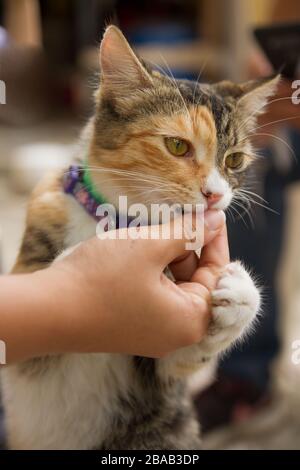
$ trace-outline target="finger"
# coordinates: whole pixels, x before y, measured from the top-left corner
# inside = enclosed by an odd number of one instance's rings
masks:
[[[210,291],[214,289],[220,274],[220,271],[229,263],[230,259],[226,225],[224,227],[212,241],[205,246],[201,254],[198,268],[192,276],[191,281],[196,282],[204,286]]]
[[[224,211],[214,210],[207,210],[204,214],[204,246],[211,242],[225,225],[226,223],[226,217]]]
[[[166,280],[161,285],[162,289],[156,292],[156,300],[159,304],[160,310],[170,317],[170,341],[174,341],[174,349],[199,342],[206,332],[210,321],[209,291],[197,283],[184,283],[177,285]]]
[[[177,259],[170,264],[169,267],[176,281],[189,281],[191,277],[197,268],[199,260],[195,252],[193,251],[188,251],[186,255]]]
[[[200,248],[202,247],[204,243],[209,243],[221,229],[225,222],[225,216],[222,211],[212,210],[205,213],[204,219],[196,221],[195,225],[197,229],[202,226],[202,233],[196,233],[197,242],[190,240],[196,236],[190,233],[191,237],[190,237],[181,217],[174,219],[171,223],[156,227],[160,234],[159,240],[154,240],[153,248],[149,243],[149,248],[153,250],[153,255],[155,254],[159,257],[161,264],[165,266],[169,264],[180,257],[183,259],[188,258],[195,244]],[[189,263],[193,266],[195,258],[190,256]],[[193,215],[191,222],[194,229],[195,216]]]
[[[189,281],[196,270],[198,266],[199,260],[198,256],[196,255],[194,251],[186,251],[186,253],[172,262],[170,265],[170,268],[174,276],[177,281]],[[225,215],[222,211],[221,215],[217,214],[217,220],[216,217],[216,210],[210,210],[205,212],[204,233],[204,245],[205,245],[212,241],[216,236],[223,226],[218,224],[223,220],[223,224],[225,224]]]
[[[189,282],[187,283],[183,283],[178,286],[189,298],[190,302],[187,306],[188,317],[191,319],[191,325],[192,329],[191,334],[191,339],[193,343],[198,343],[204,337],[207,332],[208,327],[211,319],[210,298],[210,294],[208,290],[202,285],[194,282]]]
[[[227,228],[225,223],[222,228],[214,238],[203,248],[200,259],[199,263],[199,267],[208,266],[222,267],[229,263],[230,259],[229,248],[228,243]]]

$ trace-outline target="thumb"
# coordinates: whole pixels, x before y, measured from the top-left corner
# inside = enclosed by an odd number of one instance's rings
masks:
[[[199,263],[199,259],[195,252],[189,250],[179,257],[174,260],[169,266],[175,279],[178,281],[189,281],[196,270]],[[208,244],[214,237],[218,234],[225,222],[225,215],[222,211],[210,210],[205,212],[204,233],[204,245]]]
[[[226,221],[226,217],[224,212],[220,210],[207,210],[204,214],[204,242],[203,244],[204,246],[211,242],[224,226]]]
[[[159,259],[162,266],[166,266],[175,260],[178,261],[183,260],[186,258],[196,258],[193,249],[192,251],[189,247],[191,240],[186,232],[182,218],[183,217],[178,217],[168,224],[161,225],[160,234],[168,236],[160,236],[159,240],[155,240],[155,246],[154,250]],[[197,248],[202,248],[203,245],[211,241],[221,229],[225,222],[225,213],[219,210],[212,210],[205,212],[205,218],[200,219],[200,230],[202,224],[202,233],[197,234],[197,237],[200,237]],[[196,224],[196,216],[191,214],[190,222],[193,227],[196,225],[197,229],[199,224]]]
[[[223,228],[220,231],[213,240],[212,240],[203,248],[199,262],[198,268],[193,275],[191,280],[200,284],[211,290],[214,288],[221,271],[230,261],[230,258],[226,225],[224,224]]]
[[[216,236],[203,248],[200,259],[199,266],[203,267],[204,266],[220,268],[224,266],[230,262],[229,248],[228,243],[227,228],[225,223],[222,228]]]

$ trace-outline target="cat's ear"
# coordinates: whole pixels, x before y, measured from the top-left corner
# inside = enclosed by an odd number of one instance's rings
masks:
[[[264,109],[268,102],[268,99],[275,94],[278,85],[280,80],[280,75],[276,75],[276,76],[265,78],[253,80],[244,83],[240,85],[241,95],[237,99],[237,106],[245,116],[246,115],[255,117],[264,112]]]
[[[101,89],[103,93],[117,97],[122,96],[134,91],[152,86],[152,78],[133,51],[121,31],[115,25],[110,25],[106,30],[103,37],[100,48]]]
[[[230,97],[236,101],[237,105],[244,114],[253,115],[254,117],[264,112],[264,109],[267,104],[268,100],[275,92],[280,80],[280,75],[276,75],[276,76],[252,80],[241,84],[236,84],[229,81],[222,81],[213,85],[213,89],[221,96],[225,98]]]

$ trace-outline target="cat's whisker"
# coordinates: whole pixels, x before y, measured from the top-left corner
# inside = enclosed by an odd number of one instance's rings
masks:
[[[238,189],[235,193],[233,197],[234,199],[246,201],[249,206],[252,201],[256,201],[253,198],[253,196],[247,193],[246,194],[240,191],[242,190]],[[265,200],[266,204],[268,204],[267,200],[266,202]]]
[[[239,132],[254,116],[258,114],[260,110],[264,108],[266,105],[264,102],[262,105],[257,108],[250,114],[246,120],[242,122],[240,126],[238,127],[237,132]],[[277,98],[276,98],[272,100],[267,103],[269,105],[276,102],[289,99],[291,100],[292,96],[293,95],[285,97]]]
[[[262,197],[256,193],[252,191],[250,191],[244,188],[240,188],[238,191],[239,194],[239,192],[244,193],[246,193],[244,194],[249,195],[255,197],[256,197],[265,203],[268,204],[268,201],[267,201]]]
[[[206,68],[207,61],[205,61],[202,65],[200,70],[197,76],[197,78],[194,86],[192,102],[194,106],[195,104],[195,96],[197,87],[199,84],[200,79],[203,73],[205,66]]]
[[[187,112],[191,119],[190,111],[188,109],[185,101],[176,82],[174,75],[172,73],[170,68],[166,62],[163,56],[160,54],[162,59],[164,62],[168,70],[169,74],[162,67],[156,63],[152,61],[148,60],[147,62],[148,62],[154,66],[158,71],[171,80],[171,81],[174,85],[178,91],[182,99]],[[196,87],[198,84],[202,74],[207,62],[205,62],[202,66],[197,77],[196,83],[194,89],[192,102],[194,103]]]
[[[171,200],[175,199],[176,201],[176,196],[178,195],[178,191],[174,192],[166,190],[161,191],[160,189],[152,189],[144,191],[140,191],[135,189],[136,188],[131,188],[127,189],[127,187],[124,195],[127,195],[132,193],[142,197],[142,201],[140,201],[140,203],[145,205],[150,204],[160,204],[164,202],[165,201],[167,201],[171,203],[170,198]],[[152,198],[154,197],[149,197],[152,192],[155,193],[155,192],[159,193],[159,197],[156,199]],[[114,187],[114,190],[120,190],[125,189],[122,187]],[[165,196],[160,195],[163,193],[163,192],[168,194]],[[78,191],[84,191],[84,187]],[[190,194],[186,194],[187,197],[190,197]],[[180,204],[179,201],[178,204]]]
[[[291,153],[293,157],[295,162],[298,163],[298,161],[295,152],[291,146],[283,139],[280,137],[270,133],[255,133],[255,136],[265,136],[273,138],[279,141],[285,145],[289,150]]]
[[[237,207],[236,209],[232,203],[231,207],[231,211],[232,210],[238,215],[238,219],[242,219],[243,222],[248,229],[248,226],[245,220],[242,215],[241,215],[237,209]]]
[[[280,119],[266,123],[262,125],[256,127],[252,129],[253,132],[262,128],[266,127],[270,125],[276,124],[290,120],[297,119],[299,119],[300,118],[300,114],[290,117]]]
[[[136,187],[127,188],[123,186],[115,186],[114,184],[114,190],[119,191],[124,191],[124,195],[138,194],[139,196],[148,195],[153,193],[164,194],[168,194],[168,196],[178,196],[178,191],[166,189],[159,188],[155,188],[145,189],[144,187],[140,187],[134,188]],[[183,195],[190,196],[190,193],[187,191],[181,191],[182,196]],[[96,185],[95,187],[98,189]]]
[[[170,196],[178,196],[178,192],[179,193],[188,197],[191,197],[191,190],[185,187],[178,184],[166,184],[163,186],[159,182],[153,189],[153,182],[148,182],[146,183],[152,186],[149,188],[145,188],[145,185],[139,186],[134,185],[130,187],[126,187],[126,183],[128,183],[127,177],[125,183],[117,186],[114,182],[114,190],[124,191],[124,195],[136,193],[140,195],[155,193],[156,192],[161,194],[166,193]],[[97,183],[93,185],[96,189],[101,190],[101,185],[106,182],[111,180],[102,180],[101,183]],[[139,178],[138,180],[140,183],[141,181]]]
[[[171,77],[169,77],[175,88],[177,90],[179,94],[190,121],[191,125],[193,124],[193,121],[189,110],[186,102],[175,79],[175,78],[170,68],[162,54],[160,52],[160,56],[164,63]]]
[[[153,65],[156,69],[164,75],[164,76],[169,77],[165,70],[161,66],[154,62],[149,60],[146,61]]]
[[[92,168],[87,168],[91,171],[96,172],[105,172],[120,176],[121,177],[129,177],[130,179],[134,179],[143,182],[155,183],[156,182],[162,184],[166,186],[171,184],[175,185],[177,183],[173,183],[169,182],[164,178],[163,178],[156,176],[151,175],[147,175],[144,173],[139,172],[135,171],[121,170],[116,169],[102,168],[98,167]]]
[[[153,179],[147,178],[141,178],[140,176],[123,173],[115,172],[110,172],[117,176],[114,177],[114,179],[122,178],[127,181],[137,181],[141,183],[146,183],[153,186],[154,184],[159,185],[159,188],[163,186],[168,188],[173,185],[176,190],[182,186],[175,184],[177,183],[168,183],[167,181],[163,181],[157,180],[154,177]],[[105,180],[108,181],[110,180]]]
[[[234,222],[234,217],[231,210],[231,207],[228,207],[226,210],[226,211],[228,214],[232,222]]]
[[[135,191],[144,190],[144,192],[149,191],[147,192],[152,192],[157,191],[178,194],[179,191],[182,194],[191,194],[191,190],[188,189],[183,186],[179,185],[172,186],[172,184],[168,185],[165,185],[163,188],[161,185],[157,185],[157,186],[153,188],[153,183],[151,183],[151,187],[149,189],[145,188],[145,185],[141,186],[132,185],[130,188],[125,186],[128,182],[127,178],[125,183],[118,186],[117,187],[114,183],[114,188],[117,189],[117,188],[122,189],[126,189],[126,191],[130,190]],[[102,183],[97,183],[93,186],[98,189],[101,189],[101,185],[105,182],[111,181],[109,180],[104,180],[100,182]]]
[[[269,207],[264,204],[262,204],[262,203],[250,198],[248,198],[248,202],[249,201],[254,204],[255,204],[260,207],[264,208],[264,209],[269,211],[277,215],[279,215],[281,214],[277,211]],[[240,194],[240,197],[242,200],[241,196]]]
[[[254,192],[249,190],[248,187],[242,187],[244,188],[239,188],[237,191],[237,193],[245,193],[246,195],[250,195],[258,198],[264,201],[264,202],[268,202],[264,199],[258,194]]]
[[[126,185],[127,179],[124,184],[120,184],[118,185],[114,184],[114,189],[122,189],[128,191],[133,191],[138,192],[141,190],[144,192],[153,192],[157,191],[171,193],[178,194],[178,187],[174,188],[170,185],[170,187],[162,187],[158,185],[157,186],[153,188],[154,187],[145,188],[145,185],[141,186],[139,186],[133,185],[129,187]],[[93,185],[93,186],[98,189],[102,189],[101,188],[102,183],[107,182],[111,180],[102,180],[101,183],[97,183]],[[190,194],[189,190],[183,187],[180,187],[180,192],[183,193]]]
[[[158,190],[156,189],[165,190],[176,190],[179,188],[172,188],[167,185],[161,185],[161,183],[158,184],[150,181],[133,180],[132,178],[124,177],[122,182],[122,178],[118,177],[113,180],[114,186],[115,189],[117,183],[119,182],[119,188],[123,188],[125,187],[138,190],[139,189],[147,189],[147,184],[149,187],[149,189]],[[111,178],[109,179],[103,179],[98,183],[94,183],[93,186],[100,188],[101,188],[102,185],[107,183],[111,183]],[[136,181],[139,183],[144,183],[142,186],[136,185]]]
[[[150,189],[154,191],[163,191],[176,194],[180,193],[189,196],[191,195],[191,190],[188,189],[180,184],[166,181],[165,179],[153,177],[148,178],[147,176],[142,179],[140,175],[146,176],[143,173],[131,171],[110,169],[95,167],[96,168],[88,167],[90,171],[102,171],[115,174],[117,175],[116,179],[120,178],[125,180],[127,183],[131,181],[148,184],[151,188]],[[101,183],[96,184],[95,187],[101,190],[100,184],[110,180],[102,180]],[[145,185],[143,186],[135,186],[136,188],[140,188],[145,190]],[[120,186],[122,190],[125,187]],[[152,187],[155,186],[155,188]]]
[[[145,176],[149,179],[156,180],[161,180],[162,182],[166,182],[166,180],[158,176],[150,175],[146,175],[144,173],[136,171],[132,171],[121,169],[109,168],[98,166],[87,166],[86,168],[91,171],[107,172],[121,174],[125,174],[131,176],[140,176],[145,177]],[[81,171],[85,171],[84,167]]]
[[[288,148],[292,155],[295,162],[298,163],[298,161],[295,153],[291,146],[283,139],[280,137],[270,133],[254,133],[246,136],[238,142],[242,142],[245,140],[249,139],[250,137],[257,136],[262,136],[271,137],[275,139],[276,139],[282,143]],[[254,156],[259,157],[261,156],[256,152],[254,155]]]
[[[248,200],[244,200],[244,201],[247,205],[247,207],[244,206],[240,200],[237,199],[239,198],[233,198],[233,204],[235,204],[239,207],[248,215],[250,223],[251,223],[252,228],[254,228],[254,223],[251,212],[251,208],[250,204]]]

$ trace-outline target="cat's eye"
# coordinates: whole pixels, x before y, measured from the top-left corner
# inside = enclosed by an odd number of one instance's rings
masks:
[[[185,156],[189,153],[190,149],[190,144],[186,141],[185,140],[173,137],[166,137],[165,140],[165,144],[170,153],[175,156]]]
[[[237,152],[228,155],[225,160],[225,166],[230,169],[235,170],[240,169],[243,165],[245,157],[243,153],[241,152]]]

